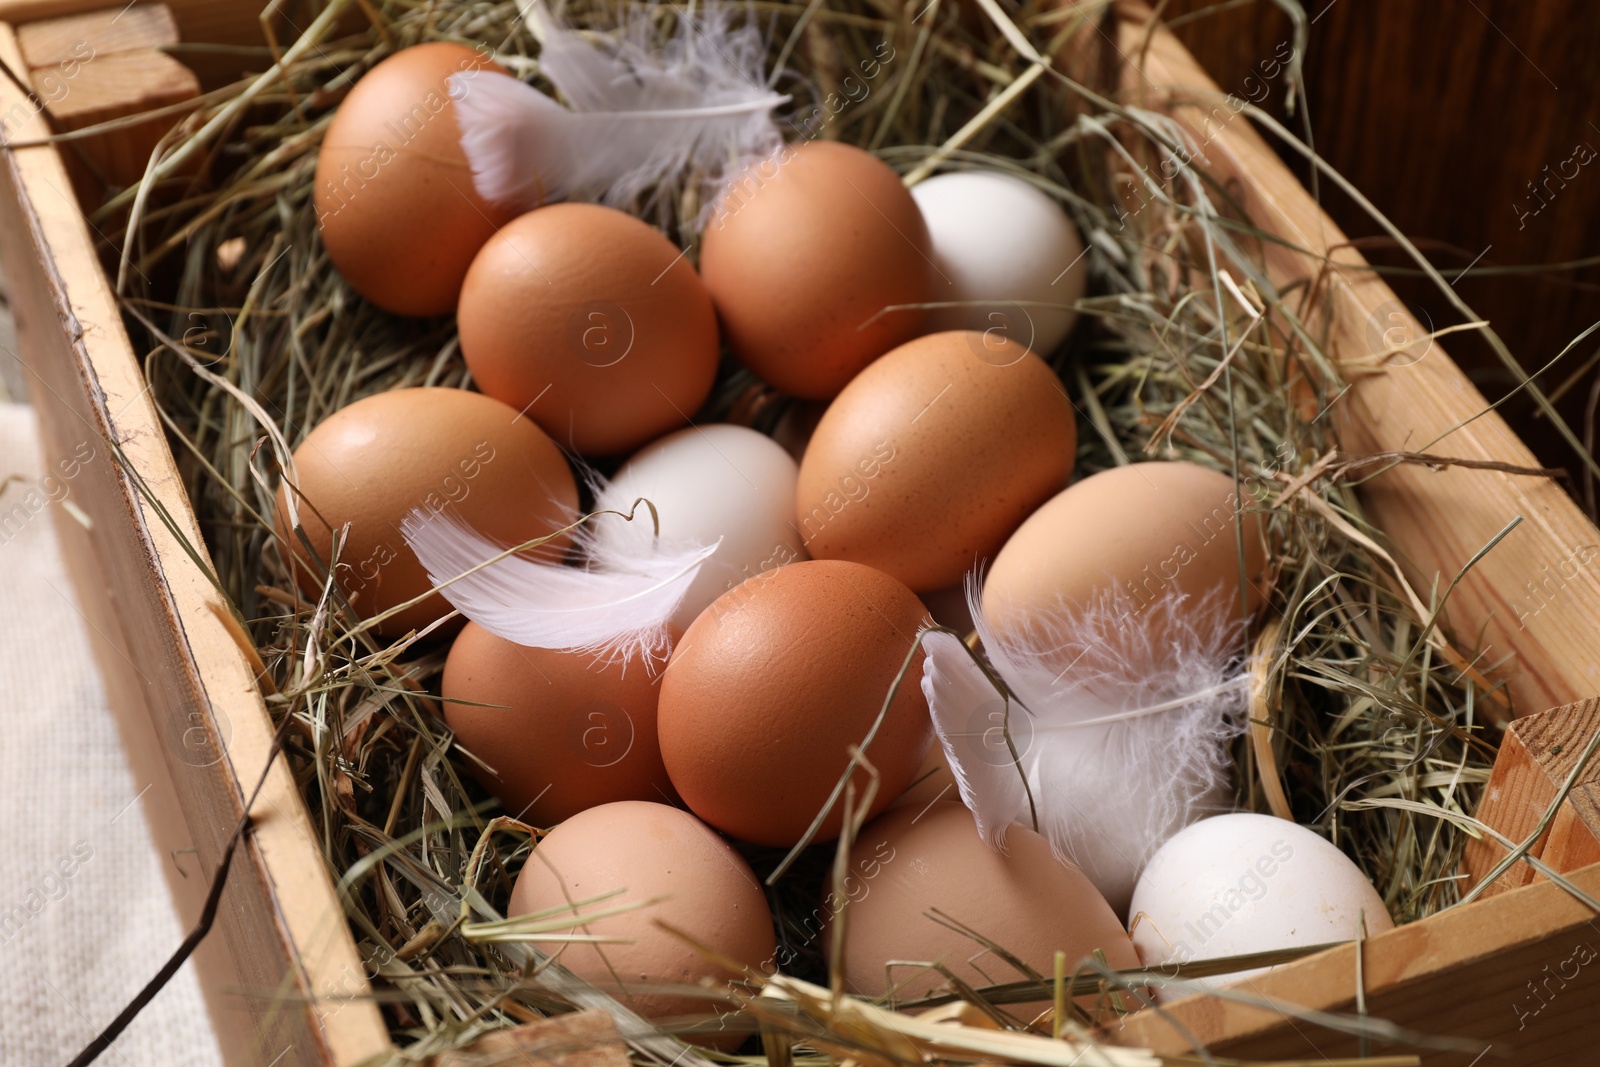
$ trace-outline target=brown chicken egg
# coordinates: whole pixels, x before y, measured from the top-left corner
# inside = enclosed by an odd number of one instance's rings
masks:
[[[971,813],[961,804],[941,801],[923,809],[905,804],[863,828],[851,850],[845,889],[847,904],[830,891],[822,909],[831,918],[849,908],[842,965],[848,992],[867,997],[893,996],[902,1001],[928,995],[947,981],[938,971],[895,961],[940,963],[974,988],[1029,978],[982,944],[928,915],[935,910],[1012,954],[1041,975],[1053,975],[1055,951],[1065,951],[1070,969],[1100,949],[1110,967],[1121,969],[1140,966],[1133,944],[1109,905],[1083,873],[1058,861],[1044,837],[1020,825],[1009,827],[1003,853],[983,843]],[[824,935],[823,945],[831,954],[832,938]]]
[[[691,814],[662,804],[627,801],[593,807],[561,823],[540,841],[518,875],[508,909],[508,916],[542,913],[580,916],[629,904],[654,903],[582,924],[573,931],[617,940],[613,943],[570,943],[558,952],[558,961],[650,1020],[699,1015],[705,1023],[686,1039],[729,1052],[747,1035],[726,1026],[724,1002],[660,990],[662,984],[691,985],[740,979],[656,923],[671,925],[756,976],[775,972],[775,937],[766,896],[748,865],[729,845]]]
[[[855,377],[828,408],[806,448],[797,489],[797,524],[813,558],[845,559],[878,568],[921,592],[956,584],[969,569],[999,551],[1008,536],[1037,507],[1066,485],[1074,464],[1076,444],[1074,410],[1057,377],[1041,359],[1016,342],[975,332],[950,332],[919,337],[882,357]]]
[[[315,209],[323,242],[335,266],[355,290],[378,306],[403,315],[432,316],[453,312],[472,258],[495,231],[515,214],[479,197],[461,143],[449,76],[471,70],[506,71],[477,50],[454,43],[435,42],[416,45],[386,58],[361,77],[342,102],[328,128],[319,153],[314,184]]]
[[[718,363],[718,331],[711,300],[694,269],[660,231],[622,212],[591,204],[569,203],[544,207],[515,219],[491,238],[473,262],[462,291],[458,317],[462,353],[480,389],[532,417],[560,443],[586,455],[610,455],[632,450],[688,422],[710,392]]]
[[[943,746],[936,741],[930,748],[910,787],[895,800],[892,807],[912,806],[918,811],[937,801],[961,803],[961,796]]]
[[[982,612],[997,634],[1022,636],[1049,617],[1082,610],[1109,608],[1134,619],[1149,619],[1150,635],[1158,640],[1164,610],[1151,610],[1168,596],[1184,595],[1182,611],[1215,610],[1224,624],[1259,606],[1266,552],[1260,517],[1248,500],[1241,506],[1232,477],[1189,462],[1143,462],[1107,469],[1075,483],[1038,509],[1006,542],[985,578]],[[1244,601],[1240,600],[1242,550]]]
[[[883,811],[912,782],[933,739],[931,723],[920,685],[922,655],[919,651],[874,737],[867,741],[927,614],[921,603],[902,583],[869,567],[841,561],[803,561],[761,573],[724,594],[694,621],[678,644],[662,678],[658,723],[663,759],[678,793],[697,815],[732,836],[762,845],[789,846],[800,840],[849,766],[848,746],[862,746],[881,779],[871,812]],[[840,832],[843,802],[831,808],[815,840],[828,840]],[[860,769],[853,776],[859,796],[869,777]]]
[[[656,730],[658,680],[636,660],[601,661],[586,653],[519,646],[469,621],[452,643],[442,681],[445,718],[460,745],[475,758],[468,766],[513,817],[536,826],[551,826],[587,808],[619,800],[677,801],[660,756]]]
[[[891,168],[861,149],[833,141],[811,141],[747,169],[726,188],[702,237],[701,268],[732,350],[753,371],[773,386],[801,398],[831,398],[870,361],[919,333],[926,313],[920,308],[890,309],[932,300],[933,273],[928,232],[916,203]]]
[[[301,523],[319,562],[314,562],[288,524],[286,486],[279,485],[276,510],[279,533],[299,560],[293,571],[305,596],[319,595],[336,529],[351,524],[337,567],[339,585],[363,617],[371,617],[428,592],[432,584],[401,533],[400,523],[413,508],[448,514],[509,547],[548,534],[570,522],[577,505],[576,484],[564,456],[543,431],[505,405],[480,394],[449,388],[407,388],[368,396],[335,412],[312,430],[294,451],[300,494],[298,509]],[[377,631],[392,637],[429,625],[451,610],[442,597],[435,595],[384,620]],[[559,555],[567,541],[546,546],[545,555]]]

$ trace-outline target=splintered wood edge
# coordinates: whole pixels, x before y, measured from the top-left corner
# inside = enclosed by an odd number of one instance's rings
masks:
[[[1369,453],[1420,449],[1520,466],[1538,466],[1536,459],[1437,343],[1410,365],[1371,366],[1391,323],[1401,322],[1414,338],[1427,333],[1292,175],[1247,118],[1233,116],[1222,92],[1169,30],[1149,27],[1150,10],[1142,4],[1123,0],[1115,5],[1117,48],[1124,62],[1123,98],[1171,115],[1190,131],[1200,163],[1238,198],[1255,225],[1282,238],[1289,246],[1263,244],[1269,279],[1281,289],[1293,283],[1319,280],[1329,302],[1329,352],[1349,373],[1352,389],[1332,408],[1347,449]],[[1462,651],[1506,681],[1516,714],[1533,713],[1600,689],[1600,566],[1591,562],[1600,551],[1600,534],[1561,486],[1548,479],[1455,467],[1442,471],[1402,464],[1363,486],[1363,506],[1399,554],[1421,596],[1448,584],[1477,552],[1519,515],[1524,522],[1464,575],[1445,612],[1458,638],[1484,645]]]
[[[19,45],[29,67],[34,69],[76,61],[83,62],[87,56],[99,57],[114,53],[161,47],[179,42],[179,31],[170,9],[165,4],[155,3],[99,10],[24,24],[16,28]]]
[[[127,502],[148,539],[152,579],[169,599],[183,628],[177,636],[210,703],[211,714],[231,729],[224,760],[235,781],[233,803],[243,808],[245,783],[255,783],[267,766],[274,730],[249,665],[215,612],[230,610],[159,515],[158,504],[209,566],[205,546],[149,392],[83,216],[71,196],[61,156],[51,145],[7,150],[26,211],[33,212],[42,268],[52,273],[62,307],[68,307],[82,334],[75,343],[92,374],[96,402],[128,465],[138,472],[154,501],[135,495]],[[316,840],[318,836],[285,762],[274,757],[255,807],[248,845],[261,876],[269,881],[289,949],[309,995],[318,999],[313,1012],[334,1064],[352,1063],[393,1049]],[[25,96],[7,80],[0,79],[0,115],[28,115],[11,133],[19,139],[33,139],[49,133]],[[21,77],[24,66],[13,28],[0,21],[0,55]],[[259,950],[279,955],[286,946],[272,945]],[[213,723],[212,736],[228,736]]]
[[[1600,728],[1600,698],[1592,698],[1517,720],[1506,733],[1477,817],[1515,842],[1522,842],[1533,832],[1575,767],[1586,745]],[[1600,860],[1600,757],[1588,764],[1544,836],[1529,852],[1561,874]],[[1482,880],[1506,854],[1505,847],[1483,838],[1469,843],[1462,865],[1474,884]],[[1500,893],[1537,879],[1529,865],[1520,863],[1501,875],[1485,894]]]

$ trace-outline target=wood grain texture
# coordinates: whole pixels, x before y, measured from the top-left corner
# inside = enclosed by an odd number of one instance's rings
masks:
[[[260,16],[265,4],[235,0],[164,0],[185,39],[211,43],[257,45],[263,42]],[[105,10],[109,6],[102,0],[0,0],[0,22],[19,25],[41,20],[93,13]],[[113,11],[122,5],[113,5]]]
[[[1528,467],[1537,461],[1487,402],[1438,345],[1377,368],[1372,361],[1396,323],[1415,339],[1425,332],[1323,213],[1247,120],[1215,121],[1224,94],[1170,33],[1157,28],[1146,45],[1146,7],[1132,3],[1116,5],[1118,51],[1128,58],[1121,88],[1125,100],[1169,112],[1187,127],[1200,151],[1196,158],[1233,193],[1255,225],[1280,235],[1288,244],[1264,246],[1268,280],[1280,290],[1319,278],[1326,297],[1306,314],[1326,317],[1329,354],[1349,371],[1353,387],[1333,409],[1346,450],[1359,454],[1410,449]],[[1600,570],[1586,563],[1600,552],[1600,534],[1561,487],[1548,479],[1458,468],[1439,471],[1402,465],[1366,483],[1362,502],[1420,590],[1444,589],[1494,536],[1519,516],[1522,524],[1462,578],[1443,613],[1447,629],[1486,666],[1498,664],[1518,715],[1538,712],[1600,689]]]
[[[352,1063],[390,1047],[378,1008],[359,997],[368,987],[301,798],[281,758],[268,767],[272,726],[245,660],[220,619],[222,597],[181,547],[179,536],[206,555],[139,365],[56,150],[43,146],[0,152],[0,231],[33,398],[47,431],[44,458],[53,463],[81,439],[94,442],[102,457],[79,474],[73,496],[94,525],[64,546],[86,613],[97,625],[135,771],[142,781],[164,781],[182,821],[167,827],[173,808],[151,818],[157,834],[175,842],[188,836],[195,850],[173,881],[180,902],[192,904],[203,886],[244,807],[244,793],[268,770],[248,847],[237,856],[215,932],[222,946],[204,948],[198,960],[213,967],[201,980],[224,1034],[238,1032],[236,1012],[247,1012],[251,1038],[229,1044],[230,1063],[254,1067],[268,1063]],[[16,139],[32,139],[47,132],[29,103],[9,82],[0,81],[0,112]],[[24,69],[13,32],[0,25],[0,55],[16,70]]]
[[[98,55],[81,65],[78,73],[58,100],[48,101],[49,114],[61,129],[76,129],[194,98],[200,93],[198,81],[188,67],[157,49],[139,49]],[[170,127],[174,122],[169,117],[163,125]]]
[[[1530,837],[1554,801],[1588,742],[1600,731],[1600,698],[1593,698],[1518,720],[1506,733],[1477,817],[1518,843]],[[1587,764],[1550,827],[1530,853],[1561,873],[1600,861],[1600,758]],[[1486,877],[1507,851],[1489,839],[1470,842],[1462,865],[1475,884]],[[1519,864],[1501,875],[1486,893],[1499,893],[1541,878],[1527,864]]]
[[[160,47],[180,40],[179,30],[170,9],[164,4],[136,4],[124,9],[111,8],[24,24],[17,27],[18,42],[30,70],[83,58],[86,49],[96,56]]]
[[[1360,944],[1368,1013],[1419,1033],[1472,1040],[1493,1049],[1481,1061],[1535,1065],[1589,1063],[1600,1037],[1600,919],[1585,905],[1559,887],[1547,882],[1528,886],[1383,933]],[[1305,1021],[1290,1022],[1287,1010],[1223,1000],[1202,994],[1166,1006],[1165,1017],[1149,1010],[1133,1016],[1109,1035],[1117,1042],[1175,1056],[1191,1049],[1185,1031],[1214,1053],[1249,1058],[1317,1059],[1358,1054],[1356,1041]],[[1349,943],[1240,983],[1235,988],[1281,1006],[1349,1013],[1355,1005],[1357,944]],[[1419,1052],[1425,1067],[1461,1067],[1473,1063],[1477,1049],[1432,1049],[1405,1043],[1381,1051]],[[1573,874],[1573,882],[1590,895],[1600,892],[1600,865]],[[1565,976],[1536,997],[1531,984],[1548,982],[1546,967]]]
[[[1559,810],[1547,836],[1542,857],[1558,874],[1600,863],[1600,809],[1596,806],[1600,798],[1600,784],[1591,780],[1579,786],[1574,797]],[[1535,872],[1531,881],[1548,881],[1543,873]]]
[[[58,155],[45,149],[13,153],[3,160],[6,237],[26,251],[37,297],[29,301],[41,375],[61,394],[62,422],[76,418],[121,444],[153,495],[145,500],[114,467],[89,496],[96,525],[89,543],[98,567],[79,573],[79,580],[123,626],[119,649],[140,679],[133,687],[156,715],[158,760],[193,831],[201,864],[214,860],[221,833],[242,807],[239,783],[251,783],[264,765],[270,720],[240,655],[215,617],[219,599],[153,512],[152,499],[169,506],[180,535],[201,542],[81,218],[66,209]],[[1365,947],[1371,1011],[1425,1028],[1517,1041],[1535,1057],[1578,1056],[1593,1048],[1594,967],[1588,968],[1530,1015],[1513,1010],[1525,984],[1570,956],[1575,938],[1586,938],[1592,916],[1556,886],[1534,885],[1375,939]],[[235,873],[221,927],[242,977],[230,987],[207,986],[214,996],[240,987],[262,996],[257,1012],[269,1005],[281,979],[302,997],[327,997],[312,1009],[292,997],[278,1004],[277,1023],[292,1040],[284,1062],[348,1064],[389,1047],[380,1016],[368,1002],[344,999],[365,990],[347,928],[333,901],[303,806],[280,762],[271,773],[248,863]],[[1208,149],[1269,216],[1326,239],[1331,231],[1259,139],[1237,124]],[[1191,1002],[1174,1012],[1222,1049],[1293,1049],[1292,1056],[1348,1048],[1350,1043],[1298,1035],[1277,1013]],[[1379,376],[1360,385],[1362,399],[1391,420],[1374,433],[1404,439],[1418,408],[1452,399],[1461,406],[1481,402],[1440,353],[1421,362],[1423,377]],[[1334,1008],[1349,1001],[1354,987],[1354,947],[1345,947],[1279,970],[1259,981],[1272,994]],[[1422,478],[1452,478],[1402,470],[1392,490],[1400,508],[1412,492],[1434,509],[1484,493],[1483,523],[1491,522],[1509,495],[1504,479],[1449,484],[1431,504]],[[1168,101],[1210,84],[1183,54],[1159,37],[1150,54],[1151,102]],[[1361,335],[1378,290],[1355,272],[1339,280],[1335,311],[1350,334]],[[1485,419],[1464,435],[1499,459],[1515,461],[1515,442],[1496,419]],[[199,769],[184,761],[184,734],[195,726],[225,758]],[[1123,1033],[1175,1048],[1171,1028],[1149,1015],[1130,1020]],[[1566,683],[1542,660],[1532,680],[1514,682],[1540,700],[1540,686]],[[1280,254],[1272,267],[1280,280],[1304,276],[1306,262]],[[1587,617],[1564,614],[1558,595],[1533,615],[1574,625]],[[1591,892],[1600,891],[1600,871],[1588,870],[1577,878]],[[1586,634],[1574,627],[1563,649],[1582,652]],[[1554,626],[1527,637],[1530,650],[1559,631]],[[209,4],[238,16],[250,5]],[[1445,558],[1461,546],[1450,542],[1437,551]],[[1524,654],[1516,678],[1531,673]],[[0,108],[14,103],[0,86]],[[53,179],[60,203],[47,202]],[[262,1044],[263,1062],[279,1050]]]
[[[1554,797],[1554,789],[1513,728],[1505,731],[1490,778],[1475,816],[1513,841],[1523,841],[1532,834]],[[1480,883],[1507,852],[1503,847],[1490,839],[1475,839],[1468,842],[1463,855],[1463,869],[1472,885]],[[1524,885],[1531,881],[1532,871],[1527,864],[1517,864],[1502,874],[1483,893],[1488,897]],[[1530,855],[1539,859],[1546,843],[1541,838],[1530,850]]]
[[[1580,143],[1600,151],[1600,118],[1588,104],[1600,94],[1600,23],[1589,0],[1477,0],[1441,4],[1436,0],[1385,0],[1377,2],[1313,0],[1306,63],[1307,106],[1319,151],[1407,233],[1422,240],[1447,277],[1454,277],[1482,252],[1484,257],[1455,286],[1465,300],[1492,323],[1525,368],[1533,371],[1594,321],[1600,265],[1564,272],[1492,276],[1484,268],[1548,264],[1594,256],[1600,249],[1600,165],[1569,166],[1565,182],[1558,173]],[[1226,8],[1212,0],[1176,0],[1166,8],[1169,17],[1207,12],[1181,26],[1176,33],[1221,85],[1235,89],[1291,30],[1287,17],[1271,2]],[[1525,397],[1512,397],[1503,414],[1546,463],[1578,469],[1577,459]],[[1484,392],[1498,398],[1512,385],[1507,373],[1479,338],[1452,338],[1452,354]],[[1421,278],[1390,279],[1401,299],[1442,325],[1459,321],[1435,289]],[[1337,224],[1354,237],[1376,238],[1380,230],[1356,204],[1323,184],[1323,205]],[[1578,428],[1596,375],[1590,372],[1559,406],[1569,422]],[[1595,349],[1590,343],[1542,383],[1553,387]],[[1373,247],[1371,258],[1390,266],[1407,266],[1402,256]],[[1285,96],[1277,85],[1269,107],[1279,108]]]
[[[159,48],[178,43],[177,26],[166,7],[155,5],[92,13],[33,23],[18,29],[18,38],[35,86],[56,132],[74,131],[194,99],[201,93],[199,80],[192,71]],[[101,186],[125,187],[139,180],[161,138],[180,117],[168,115],[111,129],[72,144],[72,163],[81,165],[73,176],[80,200],[95,200]]]

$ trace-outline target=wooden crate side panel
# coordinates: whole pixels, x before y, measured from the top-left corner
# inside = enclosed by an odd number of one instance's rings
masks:
[[[164,0],[187,41],[229,44],[263,44],[260,16],[267,6],[266,0],[258,3],[253,0]],[[48,19],[89,14],[108,8],[104,0],[0,0],[0,21],[14,25]]]
[[[1361,946],[1368,1015],[1420,1033],[1466,1038],[1490,1044],[1518,1064],[1579,1063],[1600,1045],[1600,918],[1563,888],[1547,882],[1525,887],[1386,932]],[[1175,1056],[1188,1049],[1184,1029],[1216,1053],[1251,1058],[1317,1058],[1354,1055],[1355,1041],[1268,1008],[1197,996],[1169,1005],[1165,1020],[1149,1010],[1132,1017],[1113,1036],[1120,1042]],[[1355,1000],[1357,947],[1350,943],[1239,984],[1243,991],[1307,1009],[1352,1012]],[[1467,1064],[1475,1053],[1419,1049],[1426,1065]],[[1585,893],[1600,894],[1600,865],[1572,874],[1572,879]]]
[[[1196,158],[1238,198],[1255,224],[1314,255],[1272,244],[1264,250],[1271,281],[1280,288],[1327,273],[1332,355],[1347,367],[1354,386],[1334,408],[1346,448],[1359,453],[1414,450],[1534,467],[1536,459],[1495,412],[1482,414],[1488,402],[1438,345],[1368,374],[1369,357],[1383,348],[1385,331],[1398,326],[1417,338],[1424,332],[1312,199],[1244,117],[1231,118],[1222,92],[1169,31],[1147,32],[1148,9],[1139,3],[1118,3],[1117,46],[1128,61],[1122,86],[1125,99],[1171,113],[1188,127],[1201,153]],[[1362,494],[1369,516],[1402,555],[1412,581],[1424,598],[1436,582],[1441,589],[1515,516],[1524,522],[1471,570],[1452,595],[1447,616],[1463,644],[1479,643],[1480,665],[1500,664],[1518,714],[1531,714],[1600,690],[1600,535],[1558,483],[1546,479],[1455,467],[1440,472],[1407,464],[1370,481]],[[1339,267],[1326,271],[1323,254]]]
[[[245,660],[217,614],[223,607],[220,595],[184,551],[178,537],[201,543],[164,436],[57,153],[48,147],[5,152],[7,261],[28,298],[18,309],[39,396],[46,396],[51,426],[81,428],[104,451],[99,462],[86,465],[73,488],[77,503],[94,521],[87,536],[100,566],[77,570],[84,600],[104,602],[124,626],[111,640],[137,676],[162,761],[138,769],[141,778],[169,778],[197,852],[187,873],[203,878],[211,871],[251,789],[266,765],[272,730]],[[265,1028],[238,1062],[267,1062],[288,1047],[298,1063],[351,1063],[389,1046],[381,1015],[369,1001],[330,1001],[308,1008],[308,997],[352,997],[366,992],[362,969],[293,781],[280,759],[271,772],[256,809],[250,847],[238,856],[217,926],[238,969],[238,982],[207,991],[215,995],[251,996],[249,1005]],[[46,132],[19,91],[0,82],[0,114],[27,119],[12,135],[30,139]],[[108,448],[115,441],[149,494],[138,494]],[[14,33],[0,25],[0,56],[21,69]],[[176,527],[163,526],[158,504]]]
[[[165,768],[164,750],[170,740],[158,736],[148,704],[148,677],[134,664],[118,610],[114,607],[115,582],[105,571],[91,531],[60,510],[53,516],[62,553],[76,590],[82,616],[100,671],[106,698],[118,719],[119,733],[143,795],[140,801],[182,925],[186,928],[199,919],[207,888],[195,845],[173,783]],[[50,298],[43,290],[39,264],[27,262],[34,249],[17,209],[15,182],[9,168],[0,167],[0,258],[8,269],[7,284],[22,352],[28,352],[43,373],[26,373],[41,434],[41,452],[47,468],[75,470],[65,498],[74,501],[106,499],[116,489],[100,427],[86,426],[81,412],[63,401],[64,383],[49,370],[70,365]],[[208,991],[237,987],[241,982],[225,938],[213,937],[202,943],[193,957],[202,989]],[[243,1046],[250,1036],[250,1019],[228,999],[211,996],[207,1003],[224,1047]]]

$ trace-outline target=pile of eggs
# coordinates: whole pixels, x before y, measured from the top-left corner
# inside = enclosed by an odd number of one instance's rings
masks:
[[[754,974],[777,972],[795,948],[777,943],[767,895],[731,841],[783,848],[840,835],[844,779],[874,796],[843,881],[802,925],[816,939],[848,902],[851,911],[841,967],[855,993],[914,997],[954,977],[977,987],[1024,976],[954,927],[962,923],[1047,975],[1057,949],[1118,967],[1350,937],[1359,910],[1372,930],[1385,914],[1371,887],[1332,846],[1294,824],[1244,815],[1215,816],[1179,834],[1157,855],[1134,897],[1135,935],[1082,873],[1058,861],[1042,836],[1013,826],[1005,852],[988,848],[949,783],[920,686],[916,634],[934,619],[967,629],[954,586],[986,560],[985,608],[995,629],[1024,628],[1042,603],[1091,599],[1103,587],[1237,593],[1242,575],[1233,539],[1200,542],[1200,526],[1232,499],[1232,480],[1188,463],[1148,463],[1073,480],[1075,406],[1044,359],[1068,334],[1085,281],[1082,242],[1060,206],[1024,180],[991,171],[939,175],[911,189],[868,152],[829,141],[795,146],[730,185],[692,258],[640,218],[595,204],[555,203],[514,217],[476,194],[451,112],[450,74],[495,66],[472,48],[443,43],[414,46],[376,65],[347,95],[325,136],[314,195],[329,258],[363,297],[402,316],[457,315],[461,352],[478,390],[403,388],[350,403],[312,430],[295,452],[301,531],[281,530],[308,594],[337,545],[340,589],[360,613],[383,618],[380,633],[452,640],[441,684],[444,714],[476,775],[514,817],[549,830],[517,878],[510,914],[561,914],[604,941],[569,945],[561,961],[655,1020],[707,1010],[686,988],[735,978],[656,919]],[[581,503],[568,453],[617,468],[593,503],[596,512],[651,500],[664,539],[720,543],[678,608],[673,654],[662,668],[516,644],[450,614],[398,530],[411,509],[445,512],[505,545],[561,532]],[[804,402],[773,439],[741,426],[692,424],[713,386],[723,348],[768,384]],[[600,516],[594,536],[624,551],[643,525]],[[1167,579],[1152,571],[1178,545],[1189,549],[1182,571]],[[559,565],[569,540],[558,535],[537,551]],[[1258,910],[1255,885],[1291,886]],[[617,911],[615,891],[655,907]],[[938,961],[943,969],[889,966],[894,960]],[[699,1038],[732,1049],[737,1033]]]

